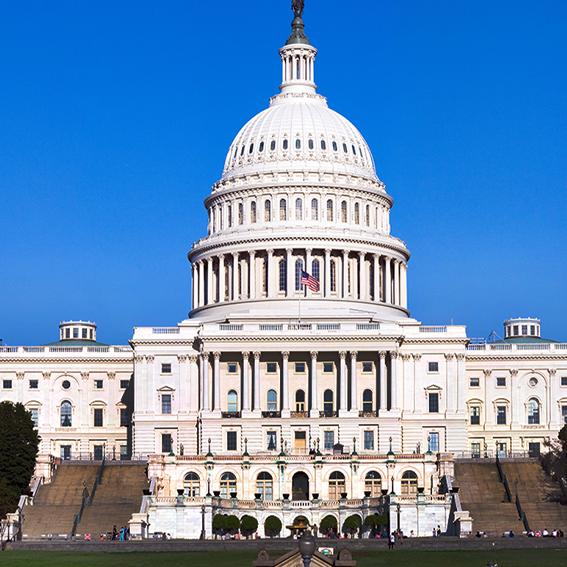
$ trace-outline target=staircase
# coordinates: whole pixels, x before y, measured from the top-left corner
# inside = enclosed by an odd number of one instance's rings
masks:
[[[101,483],[96,489],[92,505],[85,507],[80,524],[77,527],[77,534],[91,534],[92,539],[99,539],[101,534],[112,532],[114,524],[119,531],[122,526],[127,526],[132,514],[138,512],[142,503],[143,490],[148,488],[149,484],[145,471],[146,465],[110,465],[104,467]]]
[[[99,469],[100,465],[74,465],[62,464],[58,468],[50,484],[45,484],[40,487],[34,499],[33,505],[24,507],[23,535],[27,540],[44,538],[51,534],[55,538],[63,534],[69,535],[73,527],[74,515],[78,513],[81,506],[84,486],[90,491]]]
[[[524,530],[523,524],[519,519],[515,504],[507,501],[506,491],[500,480],[495,462],[456,462],[455,464],[455,473],[456,481],[460,487],[459,492],[463,510],[468,510],[473,521],[473,530],[488,533],[494,536],[500,536],[503,532],[512,531],[519,534]]]
[[[546,529],[551,532],[554,528],[567,532],[567,506],[560,503],[562,499],[562,495],[559,485],[546,476],[539,462],[503,462],[501,464],[504,473],[507,477],[513,497],[515,496],[516,479],[518,479],[517,488],[521,505],[526,515],[531,531]]]

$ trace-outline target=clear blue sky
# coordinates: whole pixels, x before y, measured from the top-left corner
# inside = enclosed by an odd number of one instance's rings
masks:
[[[220,176],[230,142],[244,123],[267,106],[269,97],[277,93],[281,75],[278,51],[290,33],[291,0],[227,1],[67,0],[3,2],[0,21],[0,335],[6,344],[40,344],[57,339],[59,321],[79,318],[97,321],[100,341],[122,345],[132,336],[132,326],[172,326],[186,317],[190,307],[190,264],[185,257],[193,241],[206,234],[206,213],[201,203]],[[412,254],[408,274],[411,315],[426,324],[466,324],[470,337],[486,336],[493,329],[502,334],[503,319],[518,316],[541,317],[543,336],[567,342],[565,281],[567,162],[567,4],[566,0],[384,1],[306,0],[306,34],[317,48],[316,81],[331,107],[351,120],[368,140],[380,178],[396,201],[391,216],[393,234],[405,240]]]

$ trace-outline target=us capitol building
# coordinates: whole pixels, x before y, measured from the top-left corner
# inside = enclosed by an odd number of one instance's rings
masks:
[[[250,514],[258,518],[260,535],[267,516],[277,516],[285,527],[293,525],[299,517],[317,525],[328,514],[338,519],[383,511],[387,493],[391,517],[419,535],[430,535],[432,527],[471,526],[466,513],[455,510],[452,493],[440,493],[440,479],[452,475],[454,459],[523,453],[538,454],[567,420],[567,345],[541,339],[539,319],[507,320],[502,341],[471,340],[464,326],[425,326],[410,316],[407,299],[408,250],[404,242],[390,233],[389,215],[394,201],[376,174],[372,154],[362,135],[347,119],[330,109],[315,85],[315,50],[305,35],[301,13],[295,13],[291,35],[279,52],[283,66],[280,93],[239,131],[228,151],[223,173],[204,202],[208,215],[208,235],[195,243],[187,256],[192,265],[192,309],[188,318],[172,328],[135,328],[129,346],[112,346],[97,342],[95,323],[71,321],[61,323],[59,342],[33,347],[0,347],[1,400],[21,401],[31,411],[42,439],[37,470],[48,477],[53,458],[147,458],[153,494],[144,499],[144,509],[132,518],[131,529],[165,531],[177,537],[209,536],[214,513]]]

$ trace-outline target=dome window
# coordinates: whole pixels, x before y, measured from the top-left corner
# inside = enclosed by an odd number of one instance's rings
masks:
[[[357,154],[356,155],[356,150],[354,145],[352,145],[352,150],[354,155],[356,156]]]
[[[312,139],[309,139],[308,144],[309,149],[312,150],[314,149],[314,143]]]
[[[251,155],[253,152],[254,146],[253,142],[251,145],[250,143],[249,152]]]
[[[303,206],[302,199],[298,198],[297,200],[296,198],[295,209],[295,214],[296,220],[300,220],[299,221],[303,220]]]
[[[245,150],[245,146],[242,146],[240,156],[242,156],[243,155]]]
[[[283,149],[286,150],[288,149],[288,141],[289,140],[285,139],[283,141]]]
[[[254,223],[256,222],[256,203],[254,200],[251,204],[250,212],[251,218],[251,222]]]
[[[336,141],[333,141],[332,144],[333,149],[335,152],[338,151],[338,147]]]
[[[276,146],[276,144],[275,140],[272,140],[270,146],[270,150],[273,151],[275,150]]]
[[[281,199],[280,202],[280,221],[285,221],[287,218],[287,204],[285,199]]]
[[[349,152],[348,151],[346,143],[343,143],[343,150],[345,154]]]
[[[370,206],[368,205],[366,205],[365,219],[365,223],[368,228],[370,225]]]
[[[341,206],[341,221],[344,223],[348,222],[347,221],[347,205],[346,201],[342,201]]]
[[[238,152],[238,148],[235,148],[235,151],[233,159],[236,159]]]
[[[243,224],[244,210],[243,203],[239,203],[238,208],[238,224],[241,225]]]
[[[300,139],[296,139],[295,144],[295,146],[297,150],[301,149],[301,141]]]
[[[264,218],[265,216],[265,222],[270,222],[271,218],[271,203],[268,199],[266,202],[265,200],[265,213]]]
[[[311,219],[317,221],[318,219],[318,203],[317,199],[312,199],[311,204]]]
[[[327,200],[327,220],[328,222],[332,222],[333,220],[333,203],[331,199]]]
[[[354,208],[355,222],[357,225],[360,224],[360,208],[358,203],[355,203]]]
[[[326,150],[326,144],[325,140],[321,140],[321,148],[322,150]]]
[[[264,149],[264,142],[262,141],[259,146],[259,153],[262,153]]]

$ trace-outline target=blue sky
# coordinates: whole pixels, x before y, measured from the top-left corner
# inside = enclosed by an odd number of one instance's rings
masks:
[[[230,142],[244,123],[267,106],[269,97],[277,93],[281,75],[278,51],[290,33],[290,0],[244,2],[130,1],[3,1],[0,23],[0,306],[0,335],[6,344],[40,344],[57,339],[59,321],[79,318],[97,321],[100,341],[124,345],[135,326],[168,326],[185,318],[190,308],[190,265],[185,257],[193,241],[206,234],[206,216],[202,201],[219,178]],[[471,337],[487,336],[494,329],[501,335],[503,319],[520,316],[540,317],[543,336],[567,342],[565,280],[567,161],[567,2],[556,0],[442,1],[306,0],[306,33],[318,50],[315,80],[332,108],[354,122],[371,146],[379,176],[395,200],[391,221],[393,234],[405,240],[412,254],[408,276],[411,315],[426,324],[466,324]]]

